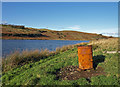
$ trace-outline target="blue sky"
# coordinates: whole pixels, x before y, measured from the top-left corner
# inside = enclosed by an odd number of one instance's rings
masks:
[[[42,28],[46,28],[54,30],[71,30],[84,32],[95,33],[103,33],[106,35],[115,35],[118,31],[118,3],[116,2],[3,2],[2,5],[2,18],[3,22],[6,22],[12,24],[21,24],[26,26],[27,27]]]

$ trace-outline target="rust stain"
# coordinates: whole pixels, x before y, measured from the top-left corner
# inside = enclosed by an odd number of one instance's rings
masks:
[[[93,64],[92,53],[92,45],[87,45],[89,46],[78,46],[78,56],[79,68],[84,70],[87,69],[92,69],[93,68]]]

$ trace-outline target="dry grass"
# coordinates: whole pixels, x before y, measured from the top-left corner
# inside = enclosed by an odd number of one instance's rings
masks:
[[[47,49],[43,50],[43,48],[41,51],[37,49],[35,50],[29,50],[31,51],[27,50],[23,50],[21,53],[18,51],[17,50],[12,53],[4,58],[2,58],[2,69],[3,73],[5,71],[7,71],[13,68],[24,65],[30,63],[32,63],[33,61],[33,63],[42,59],[46,58],[50,56],[53,56],[62,52],[66,51],[70,49],[74,49],[73,48],[78,46],[76,45],[80,45],[81,44],[82,45],[87,43],[81,43],[79,44],[71,45],[67,45],[60,48],[61,47],[57,47],[56,50],[57,51],[50,51]]]
[[[58,53],[66,51],[70,49],[72,49],[80,45],[87,45],[89,43],[85,42],[82,42],[84,43],[80,43],[72,45],[67,45],[60,48],[61,47],[57,47],[56,49],[56,53]]]
[[[118,38],[111,38],[109,39],[101,39],[96,41],[96,40],[90,42],[88,45],[92,45],[94,48],[98,48],[102,50],[103,49],[104,50],[108,50],[113,51],[117,48],[118,51]],[[97,49],[96,50],[97,52]]]
[[[81,85],[118,85],[119,76],[118,71],[118,54],[107,54],[99,53],[100,49],[99,48],[98,52],[94,52],[92,53],[96,55],[93,55],[95,64],[97,64],[96,70],[98,67],[102,67],[104,69],[105,75],[93,77],[91,78],[90,79],[91,82],[89,84],[88,80],[85,79],[87,78],[80,78],[79,80],[71,81],[63,80],[62,82],[61,78],[57,78],[56,75],[57,72],[59,72],[59,69],[67,66],[74,65],[72,66],[77,66],[78,65],[78,61],[77,59],[78,57],[77,52],[77,48],[72,49],[74,50],[68,50],[67,52],[61,53],[58,55],[53,56],[37,62],[35,63],[26,64],[25,66],[19,67],[10,71],[9,71],[5,73],[3,72],[2,80],[3,84],[2,84],[3,86],[10,85],[52,85],[50,84],[57,85],[76,85],[74,84]],[[104,39],[105,43],[110,42],[112,41],[110,40],[105,40]],[[95,45],[100,44],[99,43],[93,42]],[[103,44],[103,45],[107,45],[105,44]]]
[[[37,39],[42,40],[40,39],[53,40],[92,40],[96,39],[109,38],[109,37],[97,34],[87,33],[83,32],[71,31],[55,31],[46,29],[42,29],[28,28],[24,27],[24,29],[19,26],[12,27],[7,25],[5,26],[4,24],[2,27],[2,35],[3,37],[1,38],[6,39]],[[21,27],[23,27],[22,25]]]
[[[91,41],[90,43],[79,43],[81,44],[70,45],[64,46],[60,48],[61,47],[56,48],[56,51],[51,51],[50,53],[50,51],[46,49],[44,50],[42,49],[41,51],[36,49],[37,50],[29,50],[31,51],[27,50],[24,50],[20,53],[19,51],[15,51],[15,52],[9,55],[5,58],[1,58],[3,59],[2,62],[2,69],[3,71],[7,71],[13,68],[24,65],[30,63],[35,62],[48,57],[51,56],[55,55],[73,48],[78,46],[81,45],[85,45],[89,44],[87,45],[92,45],[96,52],[98,50],[97,48],[101,49],[102,50],[108,50],[108,49],[113,51],[114,50],[117,48],[118,48],[118,39],[114,39],[110,38],[112,39],[103,39],[95,41]]]
[[[74,45],[66,45],[68,46],[64,46],[60,48],[61,47],[57,47],[56,49],[56,53],[63,52],[68,50],[74,48]]]
[[[3,65],[2,67],[3,71],[6,71],[18,66],[20,66],[33,62],[39,61],[39,60],[47,57],[51,55],[49,54],[53,54],[51,53],[50,52],[50,51],[46,49],[44,50],[39,51],[41,50],[29,50],[31,51],[25,50],[21,52],[23,53],[18,52],[20,51],[15,51],[15,52],[9,55],[5,58],[4,57],[2,63]]]

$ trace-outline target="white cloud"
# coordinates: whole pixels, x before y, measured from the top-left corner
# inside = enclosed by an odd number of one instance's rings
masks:
[[[2,24],[7,24],[7,21],[2,21]]]
[[[67,29],[71,29],[76,30],[77,28],[77,30],[81,29],[79,25],[75,25],[73,26],[65,28]]]
[[[107,36],[113,36],[117,37],[118,35],[118,28],[112,28],[108,29],[92,29],[89,31],[87,32],[91,33],[95,33],[100,34]]]

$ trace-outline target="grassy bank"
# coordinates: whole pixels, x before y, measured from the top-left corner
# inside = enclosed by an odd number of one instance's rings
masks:
[[[2,65],[3,63],[2,67],[2,71],[5,72],[16,67],[25,65],[26,64],[33,63],[49,57],[52,56],[56,55],[62,52],[64,52],[70,49],[72,49],[76,47],[78,46],[76,45],[88,44],[86,43],[82,43],[78,44],[72,45],[67,45],[62,47],[58,47],[57,46],[56,51],[50,51],[47,49],[43,50],[43,48],[41,51],[37,49],[35,50],[26,50],[28,49],[21,51],[23,52],[18,52],[20,51],[16,50],[12,53],[8,55],[4,58],[2,60]]]
[[[104,68],[104,72],[106,72],[106,75],[102,75],[90,78],[91,82],[88,82],[85,78],[81,78],[77,80],[65,80],[57,79],[56,76],[56,71],[57,73],[60,69],[61,68],[71,65],[76,66],[78,66],[78,60],[77,47],[75,46],[68,48],[70,49],[65,48],[63,49],[68,49],[63,51],[57,48],[58,52],[58,53],[55,54],[42,59],[40,57],[40,60],[32,62],[33,63],[24,64],[21,66],[19,66],[3,73],[2,79],[3,85],[117,85],[119,84],[118,80],[120,77],[120,76],[118,73],[118,53],[112,54],[103,53],[103,51],[111,50],[110,51],[118,50],[118,39],[105,39],[107,40],[102,39],[104,40],[99,40],[90,42],[89,45],[93,45],[93,57],[95,62],[96,68],[100,66]]]

